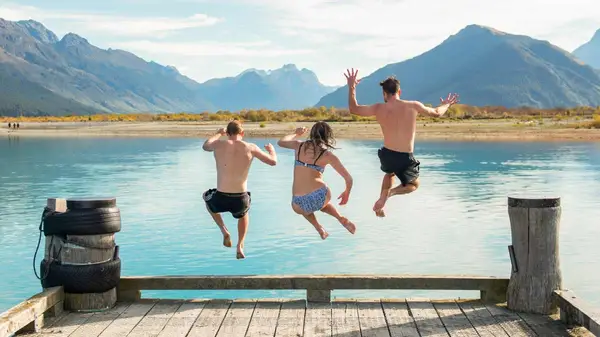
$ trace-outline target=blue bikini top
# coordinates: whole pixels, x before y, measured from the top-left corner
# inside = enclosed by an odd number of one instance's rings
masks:
[[[298,155],[295,161],[295,166],[303,166],[311,168],[323,173],[325,168],[321,166],[316,165],[317,160],[327,151],[323,150],[315,160],[313,164],[308,164],[303,162],[299,160],[299,154],[302,147],[302,145],[305,143],[301,143],[298,149]]]

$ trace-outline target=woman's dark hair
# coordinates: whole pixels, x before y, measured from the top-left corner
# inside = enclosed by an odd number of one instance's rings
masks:
[[[335,140],[332,128],[325,121],[320,121],[315,123],[311,129],[309,138],[306,142],[312,146],[316,156],[317,152],[317,149],[321,149],[325,150],[329,148],[334,150]]]

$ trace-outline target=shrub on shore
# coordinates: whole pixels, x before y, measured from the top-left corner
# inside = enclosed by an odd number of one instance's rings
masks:
[[[123,122],[219,122],[237,119],[247,122],[265,123],[270,122],[312,122],[322,120],[330,122],[375,122],[375,117],[364,117],[350,114],[347,109],[343,109],[320,107],[313,107],[300,110],[289,110],[273,111],[265,109],[253,110],[244,110],[236,112],[225,111],[194,113],[162,113],[158,114],[146,113],[120,114],[75,115],[61,116],[40,116],[0,117],[0,122]],[[577,107],[573,108],[537,109],[524,107],[520,108],[507,108],[498,106],[478,107],[458,104],[450,108],[444,118],[440,119],[424,117],[420,119],[426,122],[442,122],[448,120],[458,121],[475,119],[479,120],[500,119],[514,119],[521,122],[534,121],[542,121],[547,117],[557,122],[572,120],[590,119],[593,115],[600,115],[600,107]],[[600,121],[594,120],[592,124],[597,125]]]
[[[585,128],[588,129],[600,129],[600,114],[594,114],[591,121],[587,121],[571,124],[569,124],[569,127],[577,129]]]

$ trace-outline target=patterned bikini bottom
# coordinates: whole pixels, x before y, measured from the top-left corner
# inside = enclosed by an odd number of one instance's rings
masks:
[[[324,186],[316,190],[307,194],[300,196],[293,196],[292,202],[296,204],[305,212],[309,214],[321,210],[325,206],[325,202],[328,190],[327,186]]]

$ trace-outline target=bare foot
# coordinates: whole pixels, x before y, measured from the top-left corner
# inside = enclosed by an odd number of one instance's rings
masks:
[[[385,217],[385,213],[384,213],[383,209],[387,201],[387,197],[381,197],[380,200],[379,198],[373,207],[373,210],[378,217]]]
[[[356,230],[356,226],[348,219],[344,217],[343,216],[340,220],[340,222],[350,233],[354,234]]]
[[[245,257],[243,250],[243,248],[239,247],[237,249],[236,258],[239,259],[244,259]]]
[[[232,245],[231,238],[229,234],[224,234],[223,239],[223,245],[226,247],[232,247]]]
[[[329,234],[325,229],[321,227],[321,230],[318,231],[323,241],[324,240],[329,236]]]

